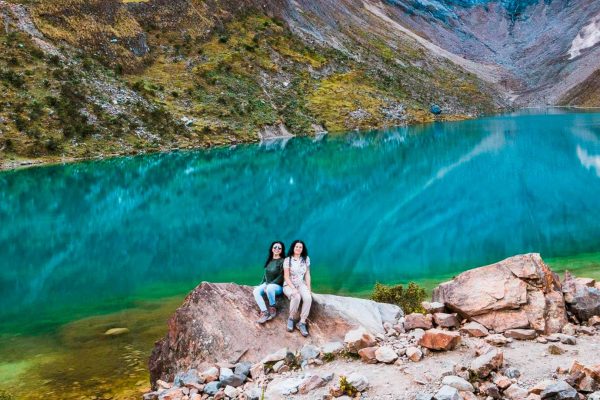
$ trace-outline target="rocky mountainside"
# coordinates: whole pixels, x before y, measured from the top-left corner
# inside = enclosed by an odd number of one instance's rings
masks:
[[[510,106],[556,104],[598,105],[597,67],[600,3],[590,0],[469,1],[465,0],[327,0],[317,1],[165,0],[0,0],[0,81],[4,94],[0,104],[0,162],[4,168],[39,159],[70,159],[248,142],[265,137],[376,128],[445,119],[468,118]],[[441,109],[439,117],[429,112],[433,103]]]

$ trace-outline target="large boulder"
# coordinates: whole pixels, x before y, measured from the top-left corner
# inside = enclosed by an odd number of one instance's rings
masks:
[[[529,328],[545,334],[558,332],[568,322],[562,294],[562,287],[557,275],[550,270],[537,253],[531,253],[511,257],[497,263],[463,272],[451,281],[439,285],[433,292],[433,300],[445,304],[447,308],[472,321],[476,321],[487,328],[500,332],[510,329]]]
[[[564,298],[569,310],[579,321],[583,322],[587,321],[594,316],[600,315],[600,290],[595,285],[595,281],[591,279],[581,278],[576,278],[568,272],[565,272],[565,277],[562,286],[562,290],[564,294]]]
[[[253,287],[231,284],[217,284],[203,282],[190,293],[169,321],[167,335],[156,343],[149,361],[150,379],[154,388],[158,379],[172,381],[176,373],[194,368],[203,371],[218,362],[259,361],[265,356],[283,348],[294,350],[302,348],[307,342],[298,332],[286,333],[285,328],[289,303],[285,297],[278,298],[278,313],[276,318],[263,325],[256,324],[258,309],[252,293]],[[394,324],[403,314],[401,309],[394,305],[378,303],[369,300],[329,295],[313,294],[313,301],[309,318],[310,343],[317,345],[343,340],[345,332],[362,326],[371,332],[384,334],[383,322]]]

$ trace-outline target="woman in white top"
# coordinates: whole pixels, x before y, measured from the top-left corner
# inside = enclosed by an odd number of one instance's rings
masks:
[[[290,300],[290,308],[289,317],[287,323],[287,331],[292,332],[294,328],[295,321],[301,301],[302,305],[300,316],[300,320],[296,326],[304,337],[308,336],[308,332],[306,324],[306,320],[309,314],[312,301],[311,288],[310,260],[306,246],[302,241],[296,240],[292,244],[287,256],[284,261],[283,265],[284,271],[284,281],[283,292]]]

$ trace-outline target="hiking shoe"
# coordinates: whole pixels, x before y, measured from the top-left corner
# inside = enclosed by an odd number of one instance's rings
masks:
[[[265,310],[261,312],[261,316],[256,322],[260,324],[264,324],[265,322],[269,320],[269,312]]]
[[[269,314],[268,319],[269,320],[274,319],[277,313],[277,312],[276,308],[273,306],[269,306],[268,311]]]
[[[287,325],[287,330],[288,332],[292,332],[294,329],[294,320],[292,318],[288,318]]]
[[[309,334],[307,328],[306,323],[298,323],[296,326],[302,335],[303,337],[307,337]]]

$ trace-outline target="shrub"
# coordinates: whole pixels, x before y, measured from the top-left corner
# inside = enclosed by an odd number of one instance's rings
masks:
[[[358,391],[353,385],[348,382],[346,376],[341,375],[339,379],[339,386],[344,395],[345,395],[349,396],[353,398],[357,395]]]
[[[374,287],[371,299],[378,302],[393,304],[400,306],[406,314],[417,312],[426,312],[420,304],[425,300],[426,296],[425,289],[411,281],[406,289],[402,285],[388,286],[377,282]]]

